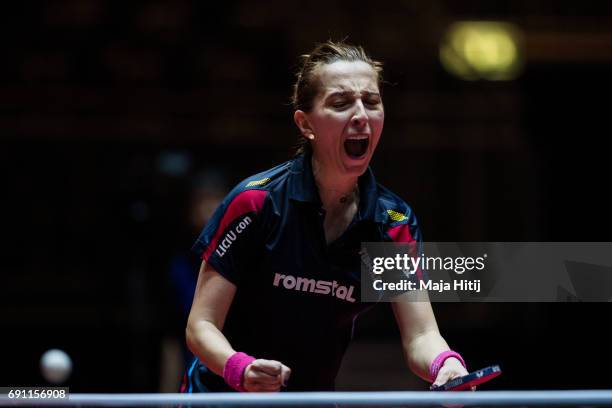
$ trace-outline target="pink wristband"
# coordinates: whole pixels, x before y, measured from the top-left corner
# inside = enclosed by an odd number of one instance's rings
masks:
[[[246,392],[242,384],[243,376],[246,367],[253,362],[255,358],[246,354],[241,352],[237,352],[228,359],[224,367],[223,373],[223,377],[226,383],[237,391]]]
[[[459,360],[463,366],[463,367],[467,369],[466,365],[464,360],[459,353],[454,351],[450,350],[449,351],[445,351],[441,353],[435,358],[431,364],[429,373],[431,381],[434,382],[438,374],[446,359],[453,357]]]

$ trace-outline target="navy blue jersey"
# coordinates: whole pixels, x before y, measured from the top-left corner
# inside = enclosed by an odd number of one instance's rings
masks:
[[[360,198],[358,212],[345,232],[334,242],[327,244],[323,226],[325,216],[312,173],[310,156],[301,156],[247,179],[233,189],[218,208],[193,247],[207,263],[238,288],[222,331],[234,349],[259,358],[278,360],[293,369],[287,390],[295,391],[331,390],[344,353],[351,338],[356,317],[372,305],[360,302],[361,242],[412,242],[421,240],[416,218],[408,205],[400,198],[376,182],[370,169],[359,178]],[[221,378],[209,380],[205,385],[208,390],[227,390]]]

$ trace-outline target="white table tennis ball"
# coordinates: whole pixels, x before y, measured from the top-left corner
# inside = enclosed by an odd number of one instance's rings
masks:
[[[55,384],[60,384],[67,380],[72,371],[72,361],[68,354],[62,350],[58,349],[50,349],[43,354],[40,360],[40,367],[42,375],[48,382]]]

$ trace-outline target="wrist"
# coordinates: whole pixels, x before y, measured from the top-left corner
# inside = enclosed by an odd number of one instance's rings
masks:
[[[464,368],[468,369],[467,368],[464,360],[459,353],[449,350],[440,353],[435,357],[430,366],[430,370],[429,372],[431,381],[434,382],[440,370],[446,363],[448,361],[450,365],[458,364]]]
[[[444,362],[443,366],[449,365],[450,366],[462,367],[465,368],[464,365],[458,358],[454,357],[448,357]]]
[[[244,373],[248,365],[252,363],[256,358],[241,352],[237,352],[230,356],[226,362],[223,371],[223,377],[225,381],[229,386],[238,391],[243,392],[247,391],[243,386],[243,381]]]

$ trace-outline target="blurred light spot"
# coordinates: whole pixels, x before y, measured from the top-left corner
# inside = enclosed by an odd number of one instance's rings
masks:
[[[189,171],[192,161],[190,155],[184,152],[169,151],[163,152],[159,155],[157,162],[158,171],[163,174],[176,177],[183,176]]]
[[[520,73],[524,64],[521,33],[513,24],[498,22],[484,22],[466,21],[452,24],[447,31],[440,45],[440,60],[444,68],[450,73],[461,79],[468,80],[511,80],[516,78]]]

